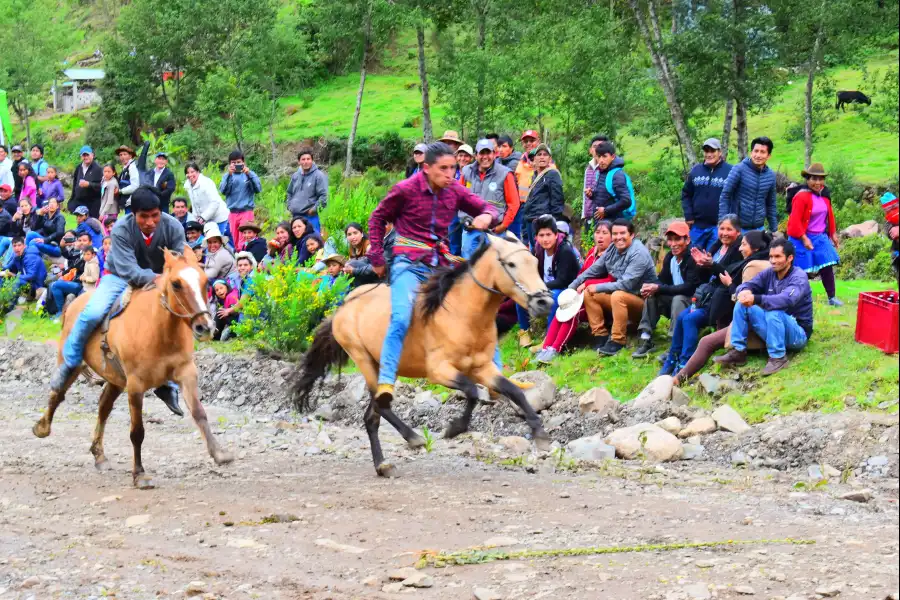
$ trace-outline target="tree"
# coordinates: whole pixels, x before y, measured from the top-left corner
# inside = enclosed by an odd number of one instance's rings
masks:
[[[346,160],[344,172],[344,176],[349,176],[352,171],[352,159],[353,145],[355,141],[362,104],[367,72],[367,65],[369,57],[369,47],[371,42],[372,32],[372,18],[373,4],[374,0],[368,0],[366,3],[366,8],[363,20],[363,40],[362,53],[360,61],[360,79],[353,119],[350,132],[348,139]]]
[[[10,33],[6,49],[0,53],[0,87],[6,89],[9,103],[26,129],[26,143],[31,146],[31,115],[47,104],[47,90],[61,72],[63,61],[70,47],[74,44],[76,32],[66,20],[68,15],[67,7],[51,0],[5,0],[0,6],[0,30]]]
[[[194,106],[195,113],[203,120],[204,125],[220,132],[228,130],[235,145],[238,149],[244,150],[247,131],[258,130],[266,120],[268,113],[268,96],[257,87],[253,77],[249,72],[237,72],[225,67],[218,67],[206,76],[200,86]]]

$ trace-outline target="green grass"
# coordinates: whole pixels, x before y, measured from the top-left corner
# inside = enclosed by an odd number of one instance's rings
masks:
[[[871,409],[881,402],[897,397],[900,372],[896,355],[886,355],[877,349],[856,343],[854,337],[858,294],[863,291],[895,289],[894,285],[869,281],[838,281],[838,296],[847,303],[839,310],[828,306],[820,282],[813,282],[815,301],[815,331],[807,348],[792,357],[787,369],[772,377],[764,379],[758,374],[765,364],[765,357],[758,353],[751,354],[749,364],[741,369],[742,384],[749,389],[729,393],[723,400],[714,400],[705,393],[694,378],[685,387],[696,404],[707,407],[726,400],[753,423],[769,415],[789,413],[798,410],[819,410],[833,412],[849,406]],[[657,375],[660,366],[655,357],[648,360],[635,360],[629,357],[634,348],[630,346],[613,358],[599,358],[595,352],[585,348],[565,353],[549,366],[538,365],[529,350],[518,348],[516,335],[507,335],[501,342],[502,357],[509,372],[541,368],[560,386],[565,386],[578,393],[597,387],[605,387],[618,399],[624,402],[632,399]],[[663,338],[668,322],[663,318],[657,332],[657,355],[667,349],[667,341]],[[718,373],[719,368],[710,362],[702,372]],[[849,397],[855,397],[857,402],[848,402]],[[873,391],[871,400],[866,396]]]

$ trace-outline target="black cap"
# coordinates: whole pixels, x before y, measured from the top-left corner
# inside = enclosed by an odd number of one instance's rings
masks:
[[[160,198],[149,187],[141,186],[131,195],[131,211],[137,212],[151,211],[160,207]]]
[[[198,231],[202,233],[203,231],[203,225],[196,221],[188,221],[184,226],[185,230],[194,230]]]

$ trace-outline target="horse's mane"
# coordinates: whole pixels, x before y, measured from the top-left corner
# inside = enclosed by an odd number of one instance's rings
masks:
[[[440,267],[429,277],[423,285],[420,293],[421,303],[421,314],[425,320],[431,319],[441,307],[446,297],[452,288],[485,253],[491,245],[484,242],[468,260],[458,264],[454,267]]]

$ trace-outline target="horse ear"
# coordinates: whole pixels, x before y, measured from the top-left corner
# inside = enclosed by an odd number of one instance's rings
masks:
[[[164,248],[164,264],[166,269],[170,269],[175,259],[175,258],[172,252],[168,248]]]
[[[191,266],[195,267],[198,266],[198,263],[196,255],[191,247],[185,246],[185,250],[182,255],[187,263]]]

